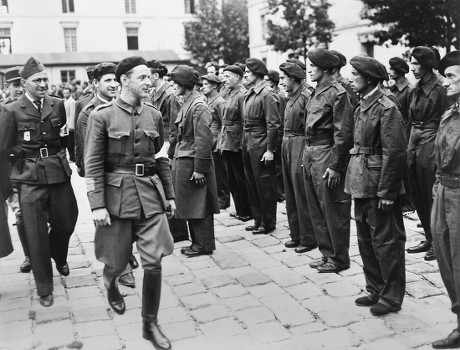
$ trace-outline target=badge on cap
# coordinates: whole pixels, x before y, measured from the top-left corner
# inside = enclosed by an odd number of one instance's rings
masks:
[[[30,131],[24,131],[24,141],[30,141]]]

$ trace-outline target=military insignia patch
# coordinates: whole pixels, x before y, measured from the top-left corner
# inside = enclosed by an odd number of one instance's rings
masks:
[[[30,131],[24,131],[24,141],[30,141]]]

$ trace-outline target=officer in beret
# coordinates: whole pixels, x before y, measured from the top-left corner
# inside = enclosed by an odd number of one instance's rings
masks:
[[[19,202],[23,219],[37,291],[42,306],[48,307],[53,304],[53,278],[51,258],[55,261],[56,268],[61,275],[65,276],[69,275],[69,267],[67,263],[69,240],[75,226],[78,214],[77,204],[70,181],[71,171],[63,144],[66,133],[66,118],[63,100],[46,95],[48,78],[45,68],[36,58],[30,57],[20,71],[21,81],[26,93],[12,103],[4,105],[0,119],[0,168],[7,168],[10,154],[14,153],[15,159],[11,172],[11,182],[17,186],[19,191]]]
[[[91,94],[85,95],[76,100],[75,109],[75,125],[77,125],[78,119],[80,113],[87,104],[93,99],[96,94],[97,90],[95,86],[94,85],[94,80],[93,73],[95,66],[94,64],[94,66],[90,66],[86,68],[86,71],[89,82],[93,85]]]
[[[217,148],[218,136],[222,127],[223,111],[224,111],[225,101],[219,93],[218,91],[221,84],[219,77],[214,74],[207,74],[201,77],[203,82],[202,91],[206,98],[206,102],[211,112],[212,117],[211,130],[213,134],[212,154],[214,163],[216,179],[217,183],[218,199],[220,209],[227,209],[230,205],[230,194],[226,164],[223,160],[220,153]]]
[[[433,71],[438,63],[434,52],[430,47],[420,46],[413,49],[411,53],[411,69],[415,77],[419,80],[410,95],[409,118],[412,124],[408,147],[408,163],[411,194],[425,233],[426,240],[417,245],[407,249],[408,253],[426,252],[425,260],[436,260],[435,252],[432,246],[432,236],[430,218],[431,209],[433,201],[432,190],[435,179],[435,171],[436,167],[434,155],[435,138],[441,117],[447,106],[447,100],[446,93]]]
[[[296,58],[290,58],[286,60],[286,62],[291,63],[298,64],[296,65],[300,66],[303,71],[306,72],[306,67],[305,63]],[[305,81],[304,79],[303,84],[311,93],[312,91],[313,93],[314,89],[311,85],[308,84],[306,80]]]
[[[229,65],[224,69],[223,76],[225,87],[228,91],[227,99],[224,108],[222,120],[222,127],[218,139],[217,147],[228,172],[228,178],[229,188],[232,195],[235,208],[235,212],[229,215],[244,222],[248,221],[252,219],[251,209],[249,205],[248,193],[246,183],[242,154],[243,122],[243,118],[241,113],[243,104],[244,96],[247,90],[243,85],[243,71],[238,65]]]
[[[275,229],[276,223],[277,189],[275,154],[278,148],[279,129],[281,123],[279,112],[278,100],[270,90],[268,85],[264,78],[268,73],[266,66],[261,60],[249,57],[246,61],[245,79],[253,87],[246,93],[243,103],[243,127],[244,131],[243,144],[243,159],[247,183],[248,193],[254,224],[246,227],[246,231],[251,231],[255,234],[267,234]]]
[[[433,189],[434,199],[432,210],[432,227],[437,259],[441,275],[451,301],[451,310],[457,317],[458,327],[446,338],[432,343],[433,348],[460,348],[460,277],[458,273],[460,266],[460,257],[458,253],[460,249],[460,242],[458,238],[460,234],[460,221],[459,217],[460,207],[459,195],[460,191],[460,139],[458,133],[460,129],[460,51],[452,51],[441,60],[438,67],[441,74],[445,77],[443,86],[446,90],[447,97],[455,101],[442,116],[435,141],[435,156],[437,168],[435,185]]]
[[[389,67],[390,77],[394,82],[394,85],[390,87],[390,91],[395,95],[399,102],[400,107],[400,111],[407,126],[408,131],[407,135],[409,138],[411,125],[409,119],[408,110],[409,112],[410,95],[410,91],[414,88],[405,75],[409,72],[409,67],[405,60],[399,57],[394,57],[389,60],[390,69]]]
[[[341,53],[335,50],[330,50],[330,52],[336,56],[339,60],[339,62],[336,67],[333,68],[333,75],[334,79],[338,82],[346,89],[351,101],[353,108],[357,105],[359,101],[359,97],[357,95],[353,90],[350,85],[349,81],[341,75],[340,71],[342,67],[343,67],[347,64],[347,60],[345,56]]]
[[[282,141],[281,154],[284,185],[286,200],[286,209],[290,231],[291,240],[284,243],[287,248],[295,248],[296,253],[303,253],[316,248],[316,241],[308,207],[303,179],[302,156],[305,144],[305,107],[312,93],[302,84],[305,78],[305,71],[295,63],[286,62],[279,65],[281,83],[288,94],[288,99],[285,111],[284,130],[284,135]]]
[[[103,277],[109,304],[116,313],[121,314],[125,313],[125,302],[118,289],[118,279],[130,260],[134,236],[144,271],[142,301],[143,337],[151,342],[156,349],[171,349],[171,343],[158,327],[158,312],[160,304],[162,276],[162,257],[171,254],[174,248],[173,240],[168,227],[167,215],[174,215],[175,207],[174,194],[168,158],[154,156],[162,149],[164,138],[164,130],[161,114],[152,104],[143,101],[149,97],[150,79],[150,71],[142,57],[134,56],[121,60],[115,71],[115,78],[121,85],[121,92],[115,101],[100,105],[91,112],[88,122],[85,155],[86,184],[93,220],[96,225],[95,242],[96,259],[104,263]],[[111,73],[101,75],[112,77]]]
[[[315,49],[309,51],[307,55],[309,62],[309,73],[311,80],[318,83],[306,107],[306,122],[305,133],[306,143],[303,155],[303,161],[305,183],[308,206],[315,233],[317,244],[322,255],[320,259],[310,263],[310,267],[315,268],[322,273],[334,273],[349,268],[350,210],[351,202],[349,196],[343,192],[344,178],[348,156],[348,148],[352,141],[352,135],[345,133],[342,129],[343,121],[349,119],[352,114],[352,106],[348,95],[344,87],[337,82],[332,76],[333,70],[339,63],[338,57],[324,49]]]
[[[216,179],[214,170],[212,154],[213,134],[211,130],[212,118],[211,113],[201,94],[193,90],[201,76],[192,68],[183,64],[175,67],[171,73],[171,78],[175,85],[176,93],[183,97],[184,103],[175,122],[178,133],[172,169],[177,201],[177,211],[176,216],[183,219],[187,219],[192,242],[191,246],[180,250],[183,255],[190,257],[212,254],[215,249],[215,242],[213,214],[219,213]]]
[[[344,129],[351,128],[354,136],[354,146],[350,151],[351,155],[345,179],[345,192],[352,196],[355,202],[355,217],[359,249],[363,263],[363,267],[368,295],[354,300],[357,306],[370,306],[371,313],[377,317],[400,310],[405,291],[405,266],[404,247],[406,238],[399,196],[403,191],[402,181],[404,173],[400,171],[406,166],[406,138],[403,119],[398,108],[383,92],[380,83],[388,79],[388,75],[380,69],[378,61],[370,57],[355,56],[349,61],[352,66],[350,82],[352,87],[361,97],[352,119],[344,120]]]

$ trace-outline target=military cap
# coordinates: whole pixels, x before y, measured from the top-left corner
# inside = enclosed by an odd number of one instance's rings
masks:
[[[19,74],[19,69],[22,67],[17,66],[15,67],[9,68],[3,71],[5,81],[8,83],[21,79],[21,77]]]
[[[174,82],[186,87],[192,87],[198,84],[200,77],[197,71],[191,67],[186,65],[178,65],[172,70],[170,74],[171,78]]]
[[[115,74],[117,66],[114,64],[110,62],[103,62],[94,66],[94,69],[92,73],[93,75],[93,79],[98,79],[102,77],[103,75],[112,73]]]
[[[269,80],[277,84],[278,84],[280,79],[279,77],[279,73],[277,71],[273,70],[269,70],[267,74]]]
[[[300,61],[301,60],[294,58],[290,58],[292,59],[287,59],[286,62],[293,63],[299,66],[304,70],[306,70],[306,66],[304,62]]]
[[[264,76],[268,74],[268,71],[264,62],[259,59],[255,58],[249,58],[245,61],[247,69],[256,74],[262,75]]]
[[[20,76],[25,79],[31,76],[32,75],[42,71],[46,69],[45,68],[43,64],[33,57],[30,57],[19,71]]]
[[[347,60],[345,56],[341,53],[335,50],[330,50],[331,53],[337,57],[338,57],[339,61],[339,64],[336,66],[340,68],[346,65],[347,64]]]
[[[141,65],[147,65],[145,59],[139,56],[133,56],[124,59],[120,61],[116,68],[115,75],[116,75],[116,79],[119,83],[120,81],[120,77],[135,67]]]
[[[389,60],[390,67],[395,70],[404,73],[408,73],[409,71],[409,67],[405,60],[399,57],[394,57]]]
[[[368,77],[377,79],[382,80],[389,80],[388,74],[385,67],[381,63],[375,59],[370,57],[359,56],[355,56],[350,60],[350,64],[360,73]]]
[[[229,71],[242,77],[244,76],[244,72],[239,66],[235,64],[236,65],[230,65],[224,68],[224,72],[227,71]]]
[[[244,63],[236,62],[234,65],[238,66],[243,72],[243,76],[246,68],[246,65]]]
[[[301,80],[305,79],[306,77],[305,70],[303,69],[298,65],[292,62],[283,62],[279,67],[279,69],[287,75],[291,77],[297,78]]]
[[[147,62],[147,66],[150,68],[158,71],[158,73],[162,73],[159,75],[163,76],[167,74],[168,73],[168,69],[167,68],[161,61],[153,59]]]
[[[322,68],[327,69],[331,69],[338,66],[339,62],[340,62],[338,57],[333,54],[328,50],[320,48],[316,49],[315,49],[308,51],[307,56],[310,61],[315,65]]]
[[[448,67],[456,65],[460,65],[460,52],[459,50],[455,50],[445,55],[439,63],[438,68],[441,75],[445,76],[445,71]]]
[[[86,68],[86,71],[88,78],[90,81],[94,79],[93,75],[93,71],[95,66],[90,66]]]
[[[207,81],[218,85],[222,82],[221,81],[217,75],[213,74],[208,74],[201,76],[202,81],[203,80],[207,80]]]
[[[411,56],[415,58],[422,66],[426,66],[432,68],[436,68],[438,63],[435,52],[429,47],[423,46],[418,46],[413,49],[411,53]]]

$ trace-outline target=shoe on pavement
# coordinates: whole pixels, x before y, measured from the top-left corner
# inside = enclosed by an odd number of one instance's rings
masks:
[[[130,272],[120,276],[119,280],[119,284],[130,288],[135,288],[135,279],[132,272]]]
[[[126,308],[124,299],[120,292],[119,292],[117,280],[116,278],[113,278],[111,282],[107,288],[107,297],[109,304],[114,311],[118,314],[121,315],[125,313]]]
[[[346,269],[349,267],[342,267],[338,266],[331,262],[327,262],[327,263],[317,267],[318,272],[321,273],[336,273]]]
[[[212,251],[196,251],[190,248],[184,252],[184,255],[188,257],[194,257],[204,255],[210,255],[214,252]]]
[[[253,217],[251,216],[244,216],[236,215],[236,217],[235,218],[243,222],[246,222],[253,219]]]
[[[56,268],[59,273],[63,276],[68,276],[70,273],[69,266],[66,262],[64,265],[60,266],[56,265]]]
[[[265,234],[269,234],[271,232],[275,230],[275,228],[266,228],[262,226],[252,231],[253,235]]]
[[[24,261],[20,266],[20,272],[25,273],[26,273],[30,272],[32,268],[31,265],[30,258],[27,256],[26,256]]]
[[[436,349],[443,349],[460,348],[460,333],[458,329],[456,329],[450,333],[446,338],[439,340],[436,341],[432,343],[432,347]]]
[[[300,245],[300,241],[298,240],[290,240],[285,242],[285,247],[288,248],[294,248],[299,246]]]
[[[402,309],[401,308],[400,306],[389,306],[384,304],[380,302],[375,303],[370,309],[371,314],[375,316],[382,316],[387,314],[391,312],[396,312]]]
[[[53,305],[54,301],[53,294],[51,294],[44,296],[40,296],[39,300],[40,304],[44,307],[49,307]]]
[[[316,244],[312,244],[307,246],[299,245],[299,246],[295,248],[295,252],[300,254],[303,253],[310,251],[316,248],[317,246]]]
[[[327,260],[327,258],[323,257],[322,258],[315,260],[309,264],[310,267],[315,269],[322,265],[326,264]]]
[[[431,241],[422,241],[422,242],[415,246],[411,247],[407,249],[407,252],[411,254],[416,253],[424,252],[428,251],[431,247],[432,245]]]
[[[248,226],[244,229],[247,231],[253,231],[259,228],[261,226],[257,225],[252,225]]]
[[[424,257],[424,260],[429,261],[436,260],[436,256],[435,251],[433,245],[426,253]]]
[[[187,247],[182,247],[180,250],[181,254],[184,255],[187,250],[191,249],[192,245],[191,245]]]
[[[369,294],[369,295],[357,298],[354,303],[358,306],[370,306],[374,305],[378,302],[379,298],[378,294]]]

